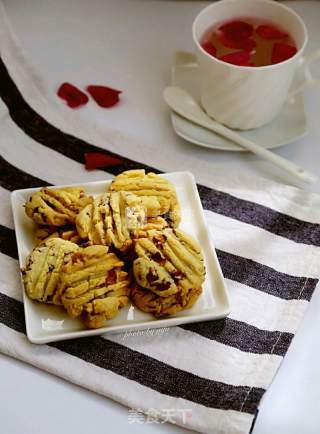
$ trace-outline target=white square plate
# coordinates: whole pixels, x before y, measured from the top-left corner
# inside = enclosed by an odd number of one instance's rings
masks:
[[[195,322],[217,319],[227,316],[231,312],[226,287],[219,263],[206,226],[202,207],[193,175],[187,172],[177,172],[161,175],[172,182],[176,188],[181,207],[181,214],[182,218],[180,227],[197,239],[201,246],[204,254],[206,269],[206,277],[202,294],[194,306],[175,315],[161,319],[156,319],[151,315],[140,311],[132,305],[122,309],[116,318],[107,322],[105,327],[98,329],[86,329],[80,319],[71,319],[61,307],[40,303],[31,300],[23,293],[27,335],[31,342],[39,344],[80,337],[122,332],[130,330],[165,327]],[[26,258],[35,245],[34,234],[34,223],[26,216],[23,206],[30,194],[40,189],[35,188],[14,191],[11,196],[12,205],[18,248],[20,267],[25,265]],[[77,184],[73,186],[82,186],[89,195],[96,195],[106,192],[111,181],[100,181],[83,184]],[[68,186],[56,186],[56,188],[66,187]]]

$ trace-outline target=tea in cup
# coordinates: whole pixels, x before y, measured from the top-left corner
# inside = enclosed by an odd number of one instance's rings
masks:
[[[271,121],[280,111],[288,96],[288,92],[297,69],[303,60],[302,55],[308,39],[307,29],[301,18],[290,8],[271,0],[222,0],[207,7],[197,16],[193,24],[193,34],[200,75],[200,91],[202,108],[215,120],[229,127],[237,129],[250,129],[262,126]]]

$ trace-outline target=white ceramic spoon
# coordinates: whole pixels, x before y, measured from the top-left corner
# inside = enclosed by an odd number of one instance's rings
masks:
[[[316,176],[306,171],[292,162],[266,149],[243,137],[235,131],[228,128],[210,118],[203,110],[193,97],[187,91],[175,86],[165,88],[163,95],[166,102],[170,108],[183,117],[199,125],[215,132],[231,140],[246,149],[270,161],[277,166],[294,176],[305,182],[312,183],[318,180]]]

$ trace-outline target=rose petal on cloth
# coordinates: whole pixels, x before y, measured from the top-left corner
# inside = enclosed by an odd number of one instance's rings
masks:
[[[246,22],[239,20],[235,20],[226,23],[219,27],[219,31],[221,31],[226,36],[228,40],[239,41],[239,40],[248,39],[253,33],[253,26],[250,24]]]
[[[253,65],[249,63],[250,59],[250,53],[246,51],[236,51],[238,52],[231,53],[220,57],[220,60],[224,61],[228,63],[240,66],[251,66]]]
[[[201,45],[202,48],[209,54],[214,57],[216,56],[216,50],[215,46],[210,42],[212,41],[204,41]]]
[[[221,44],[228,48],[240,49],[246,51],[251,52],[255,49],[256,45],[256,44],[255,40],[249,38],[247,39],[243,39],[235,40],[226,38],[228,37],[223,33],[221,32],[217,35]]]
[[[79,89],[70,83],[64,82],[59,88],[57,92],[57,95],[62,99],[66,101],[67,105],[71,108],[76,108],[86,104],[87,103],[89,99],[87,95]]]
[[[261,38],[269,40],[276,39],[280,39],[284,38],[288,36],[288,34],[271,25],[261,25],[257,27],[256,32]]]
[[[109,87],[98,85],[89,85],[86,89],[91,96],[100,107],[107,108],[113,107],[115,105],[119,102],[119,95],[123,92]]]
[[[123,160],[120,158],[97,152],[98,153],[86,153],[84,154],[85,160],[85,168],[88,170],[94,170],[94,169],[119,165],[123,163]]]
[[[287,44],[281,43],[275,43],[273,46],[271,62],[273,63],[271,64],[276,64],[286,60],[292,57],[296,54],[297,50],[297,48],[293,46]]]

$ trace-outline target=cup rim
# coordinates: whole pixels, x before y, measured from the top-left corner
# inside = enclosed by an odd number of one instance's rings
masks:
[[[292,62],[300,56],[304,50],[306,45],[308,41],[308,32],[305,24],[301,17],[291,8],[283,4],[278,3],[273,0],[255,0],[255,2],[265,3],[272,4],[277,7],[281,8],[287,11],[293,15],[297,20],[300,24],[303,30],[304,36],[304,41],[302,45],[295,55],[288,59],[284,61],[274,64],[262,66],[245,66],[235,65],[221,60],[208,54],[202,47],[200,43],[196,37],[196,28],[198,21],[208,10],[217,6],[222,3],[234,3],[240,0],[223,0],[216,3],[212,3],[201,10],[195,18],[192,25],[192,33],[193,39],[198,49],[207,57],[223,65],[227,65],[232,68],[246,70],[259,70],[263,71],[269,69],[275,68]]]

